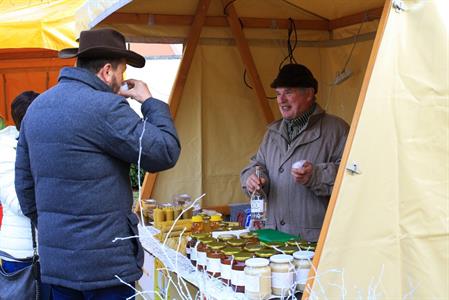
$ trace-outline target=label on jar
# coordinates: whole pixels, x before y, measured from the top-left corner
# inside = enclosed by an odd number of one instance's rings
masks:
[[[231,270],[231,283],[236,286],[245,286],[245,275],[244,271]]]
[[[264,211],[264,200],[262,199],[252,199],[251,202],[251,213],[263,213]]]
[[[294,277],[294,273],[292,272],[278,273],[280,272],[272,272],[272,287],[275,288],[289,289],[293,284]]]
[[[301,269],[296,270],[295,275],[296,278],[295,279],[296,283],[302,284],[306,284],[308,278],[308,274],[310,270],[310,268],[304,269],[301,268]]]
[[[230,278],[231,280],[231,273],[232,269],[231,265],[221,264],[221,269],[220,267],[221,274],[221,278],[229,280]]]
[[[207,257],[206,252],[197,252],[197,264],[199,265],[206,266],[207,262]]]
[[[208,258],[207,261],[207,271],[213,273],[220,273],[220,268],[221,262],[219,258]]]
[[[245,274],[245,291],[253,292],[258,293],[260,292],[260,275],[251,275]]]
[[[186,247],[186,254],[191,254],[191,252],[192,252],[190,247]]]

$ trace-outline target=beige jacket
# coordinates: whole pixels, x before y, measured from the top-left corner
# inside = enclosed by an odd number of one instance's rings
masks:
[[[282,120],[277,121],[268,126],[267,131],[256,155],[251,159],[250,163],[240,174],[242,188],[246,192],[245,184],[248,177],[255,172],[255,166],[260,164],[268,183],[263,187],[268,197],[268,216],[267,227],[272,228],[295,235],[299,235],[309,241],[317,241],[321,228],[346,140],[349,127],[342,119],[325,113],[323,109],[317,105],[307,124],[296,139],[289,146],[286,132],[282,127]],[[296,183],[291,173],[292,164],[300,160],[307,160],[313,163],[313,176],[306,185]]]

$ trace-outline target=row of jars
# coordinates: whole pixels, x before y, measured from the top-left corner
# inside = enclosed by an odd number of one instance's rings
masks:
[[[306,246],[303,241],[290,241],[286,243],[259,243],[257,237],[250,233],[241,235],[240,240],[230,234],[219,235],[218,241],[206,234],[193,234],[187,245],[186,254],[196,268],[200,271],[205,271],[212,277],[220,278],[224,284],[231,286],[235,292],[244,293],[251,299],[263,299],[271,294],[282,296],[286,295],[289,291],[303,290],[314,252],[305,250],[298,251],[299,245],[303,250]],[[306,248],[314,250],[314,245],[308,243]]]

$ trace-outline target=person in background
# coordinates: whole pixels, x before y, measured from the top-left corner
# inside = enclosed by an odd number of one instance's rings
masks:
[[[265,227],[296,235],[310,242],[316,242],[318,239],[349,129],[348,125],[342,119],[326,113],[316,102],[316,94],[318,90],[318,83],[311,72],[306,66],[299,64],[288,64],[283,66],[270,86],[276,90],[278,107],[283,119],[270,124],[256,155],[251,158],[250,164],[243,169],[240,177],[243,190],[247,193],[251,193],[256,189],[262,188],[268,197],[267,210],[268,219]],[[260,166],[262,171],[260,180],[255,174],[255,166]]]
[[[39,94],[33,91],[25,91],[17,96],[11,103],[11,114],[16,126],[9,126],[0,131],[0,202],[3,207],[3,215],[2,226],[0,232],[0,250],[18,259],[31,259],[33,256],[33,249],[30,219],[24,216],[21,210],[14,186],[16,153],[17,141],[22,120],[29,106]],[[2,268],[8,273],[12,273],[29,266],[31,262],[23,262],[0,256],[2,263]],[[42,284],[40,289],[41,293],[41,299],[50,299],[50,286]]]
[[[180,153],[180,145],[170,112],[167,104],[152,97],[151,92],[143,81],[132,79],[124,81],[123,77],[127,64],[139,68],[144,66],[145,58],[135,52],[127,50],[124,36],[113,29],[83,30],[79,38],[79,48],[62,49],[58,55],[63,58],[77,57],[76,67],[61,69],[57,85],[40,95],[29,109],[23,121],[17,150],[16,171],[16,190],[22,211],[37,225],[42,282],[51,284],[54,299],[133,299],[135,281],[142,276],[143,250],[138,238],[116,239],[137,236],[138,217],[132,212],[133,198],[129,175],[130,164],[140,162],[141,167],[150,172],[158,172],[174,167]],[[127,96],[141,103],[142,119],[133,110],[127,101]],[[121,89],[124,82],[127,86]]]

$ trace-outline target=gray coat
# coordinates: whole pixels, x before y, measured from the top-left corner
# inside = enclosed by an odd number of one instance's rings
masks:
[[[117,275],[126,282],[134,282],[142,276],[143,250],[137,238],[113,242],[114,239],[137,235],[138,218],[132,211],[133,200],[129,174],[130,163],[137,163],[139,153],[139,139],[143,131],[141,165],[146,171],[157,172],[174,166],[180,153],[180,146],[167,104],[155,99],[147,99],[141,107],[146,123],[132,110],[124,98],[113,93],[110,87],[93,74],[81,68],[64,68],[61,72],[58,84],[35,99],[22,122],[17,152],[15,185],[22,211],[38,225],[38,239],[42,278],[43,282],[79,290],[88,290],[120,285]]]
[[[267,228],[274,228],[294,235],[298,235],[309,241],[317,241],[321,229],[329,199],[344,147],[348,131],[348,126],[342,119],[325,113],[318,105],[307,124],[296,139],[289,145],[285,130],[282,125],[282,119],[270,124],[257,153],[251,160],[250,164],[241,172],[241,180],[242,188],[246,192],[245,184],[248,177],[255,172],[255,165],[262,165],[263,174],[269,181],[264,187],[268,200],[268,215]],[[307,185],[296,183],[290,172],[293,163],[300,160],[308,160],[314,164],[312,177]]]

